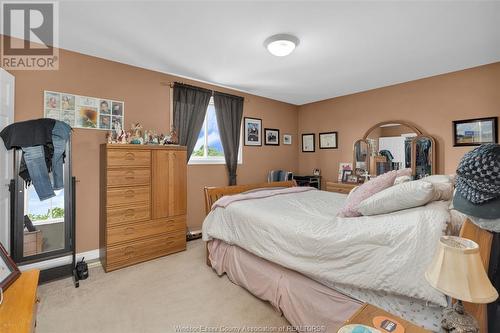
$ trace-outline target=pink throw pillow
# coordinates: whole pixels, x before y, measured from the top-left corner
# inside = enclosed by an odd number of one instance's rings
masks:
[[[403,169],[397,170],[397,175],[396,177],[408,176],[412,176],[412,169],[410,168],[407,168]]]
[[[357,211],[357,207],[362,201],[379,192],[383,190],[392,186],[397,176],[397,171],[391,171],[375,178],[365,183],[357,188],[356,191],[349,195],[343,207],[338,214],[339,217],[355,217],[363,215]]]

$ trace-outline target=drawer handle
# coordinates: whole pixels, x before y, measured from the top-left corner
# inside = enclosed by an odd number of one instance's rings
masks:
[[[130,235],[134,233],[135,232],[135,228],[131,227],[127,227],[125,230],[125,235]]]
[[[125,179],[135,179],[135,175],[134,171],[129,170],[129,172],[128,170],[125,174]]]
[[[124,195],[124,196],[128,198],[133,197],[135,193],[134,192],[133,190],[127,190]]]
[[[130,246],[128,246],[127,248],[126,246],[124,253],[126,256],[130,256],[134,254],[135,252],[134,248]]]
[[[128,160],[133,160],[135,159],[135,155],[132,153],[129,152],[125,154],[125,159]]]
[[[131,217],[135,216],[135,213],[134,209],[128,209],[126,210],[124,215],[127,217]]]

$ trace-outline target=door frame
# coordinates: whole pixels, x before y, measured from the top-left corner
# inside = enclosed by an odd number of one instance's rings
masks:
[[[12,242],[11,237],[11,225],[9,222],[9,217],[12,211],[12,204],[10,192],[11,188],[10,180],[13,176],[14,163],[13,156],[13,152],[5,149],[4,143],[0,141],[1,149],[0,153],[5,153],[7,160],[7,176],[4,183],[0,184],[0,191],[5,191],[6,198],[9,202],[6,208],[6,212],[2,212],[0,216],[0,241],[10,255],[11,251],[11,246]],[[15,100],[15,78],[13,75],[2,68],[0,68],[0,104],[1,102],[0,109],[6,111],[7,121],[7,126],[14,122],[15,112],[14,106]],[[7,94],[10,102],[4,109],[3,100],[7,99]],[[10,91],[6,91],[7,86],[11,87]],[[4,202],[0,202],[1,206]],[[1,131],[4,128],[0,128]]]

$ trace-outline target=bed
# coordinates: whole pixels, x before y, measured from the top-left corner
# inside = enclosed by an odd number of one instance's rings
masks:
[[[225,274],[235,283],[245,288],[258,297],[269,302],[288,319],[293,326],[320,325],[324,332],[334,332],[366,301],[431,330],[438,331],[442,306],[446,306],[446,298],[427,284],[421,270],[429,264],[439,237],[443,234],[449,221],[448,207],[446,202],[436,202],[426,206],[381,216],[341,219],[335,217],[346,196],[341,194],[312,190],[297,189],[293,182],[236,186],[205,189],[207,217],[203,227],[204,238],[207,243],[207,262],[220,275]],[[210,213],[212,205],[219,199],[230,194],[247,193],[268,187],[288,189],[262,192],[282,193],[278,195],[271,195],[263,200],[254,200],[259,194],[241,196],[243,200],[227,201],[226,209],[215,209]],[[421,257],[415,253],[425,253]],[[239,197],[234,195],[225,199]]]

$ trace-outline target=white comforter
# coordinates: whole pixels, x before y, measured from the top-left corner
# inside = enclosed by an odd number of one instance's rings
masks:
[[[430,286],[425,280],[424,273],[432,258],[440,237],[443,233],[450,218],[447,202],[434,202],[425,206],[384,215],[354,218],[340,218],[335,216],[345,200],[345,195],[321,191],[309,191],[265,198],[248,200],[235,202],[225,208],[215,208],[206,218],[203,225],[203,239],[207,241],[214,238],[239,246],[256,255],[302,273],[322,283],[337,284],[378,291],[384,291],[427,301],[443,306],[447,305],[445,296]]]

